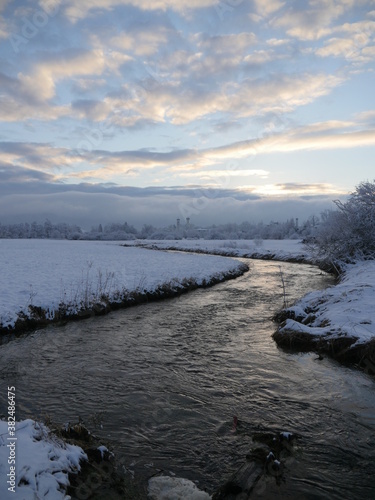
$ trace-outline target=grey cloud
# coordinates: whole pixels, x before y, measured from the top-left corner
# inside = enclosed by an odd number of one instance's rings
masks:
[[[93,184],[89,183],[71,184],[67,184],[51,182],[51,177],[50,175],[28,169],[16,168],[19,172],[19,176],[14,175],[12,178],[11,172],[14,167],[10,167],[8,176],[4,175],[4,182],[8,179],[13,183],[4,183],[0,185],[0,194],[21,194],[26,192],[37,195],[42,194],[68,193],[73,191],[77,193],[88,194],[107,194],[139,199],[163,196],[171,197],[186,197],[190,199],[205,197],[208,199],[215,199],[230,198],[240,200],[251,200],[260,199],[260,196],[233,189],[215,189],[199,185],[186,186],[150,187],[143,188],[128,186],[122,186],[111,184]],[[25,184],[25,181],[31,179],[42,181],[30,184]]]
[[[47,173],[42,172],[37,170],[30,169],[15,165],[0,163],[0,182],[2,183],[0,186],[0,194],[4,188],[4,194],[9,193],[9,187],[12,185],[16,186],[17,184],[12,183],[22,183],[22,187],[26,185],[24,183],[40,181],[47,182],[53,182],[53,176]]]
[[[71,106],[73,111],[77,111],[83,114],[85,118],[95,121],[99,119],[104,119],[108,116],[108,111],[107,107],[103,101],[96,100],[92,99],[80,99],[72,102]]]
[[[135,163],[137,164],[141,163],[146,166],[148,164],[173,165],[177,162],[182,161],[193,160],[198,157],[198,152],[190,149],[178,150],[167,152],[158,152],[146,150],[141,150],[113,152],[99,150],[92,151],[88,155],[89,159],[94,162],[103,163],[107,160],[109,162],[115,162],[128,163],[131,165]]]
[[[234,190],[211,190],[200,187],[167,187],[141,188],[82,184],[73,186],[52,184],[44,182],[27,182],[9,183],[5,182],[0,184],[0,211],[3,223],[42,220],[47,217],[56,222],[75,223],[88,228],[93,224],[121,221],[126,221],[140,228],[145,223],[161,226],[174,223],[176,218],[189,216],[196,226],[228,222],[284,220],[291,217],[307,218],[314,213],[318,214],[332,205],[330,197],[326,196],[297,197],[285,200],[276,200]]]

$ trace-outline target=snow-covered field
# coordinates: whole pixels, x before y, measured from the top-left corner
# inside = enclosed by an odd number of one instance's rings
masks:
[[[41,424],[29,419],[16,423],[15,437],[9,437],[7,421],[0,421],[0,498],[4,500],[19,499],[26,500],[45,499],[54,500],[71,498],[65,495],[66,488],[69,484],[68,472],[80,470],[80,461],[87,458],[81,447],[70,445],[65,443],[49,432],[48,428]]]
[[[106,242],[51,240],[0,240],[0,271],[1,281],[0,326],[13,327],[19,312],[29,315],[29,305],[43,308],[51,318],[61,304],[65,304],[68,314],[74,314],[78,311],[101,301],[103,295],[113,301],[125,291],[153,292],[160,285],[170,283],[177,288],[182,286],[183,280],[192,278],[197,284],[239,269],[241,265],[238,261],[222,257],[153,251],[139,248],[125,248],[117,242]]]
[[[313,260],[312,256],[304,246],[300,240],[206,240],[202,239],[194,240],[184,239],[182,240],[138,240],[125,242],[125,244],[130,246],[137,245],[144,246],[148,248],[155,247],[161,249],[173,248],[188,251],[202,251],[220,255],[230,255],[240,257],[248,257],[252,255],[273,256],[277,259],[282,260],[286,260],[291,258],[303,260]]]

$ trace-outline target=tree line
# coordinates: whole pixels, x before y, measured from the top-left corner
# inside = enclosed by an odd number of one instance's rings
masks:
[[[191,223],[179,225],[175,224],[159,228],[149,224],[144,224],[140,230],[127,223],[113,223],[105,225],[99,224],[86,231],[75,224],[60,223],[54,224],[48,218],[42,223],[37,222],[12,224],[0,224],[0,238],[19,239],[26,239],[30,238],[45,239],[92,240],[115,240],[152,239],[171,240],[187,238],[224,239],[295,239],[306,238],[314,235],[320,223],[319,217],[313,216],[301,224],[295,219],[290,219],[284,222],[270,222],[269,224],[248,222],[213,225],[204,228],[198,227]]]

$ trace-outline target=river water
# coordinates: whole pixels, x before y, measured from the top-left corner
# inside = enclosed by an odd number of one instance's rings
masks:
[[[77,421],[79,415],[89,427],[114,450],[120,462],[143,483],[159,469],[196,481],[199,487],[211,493],[241,465],[253,444],[251,436],[256,429],[294,432],[300,436],[295,453],[287,460],[283,482],[278,486],[273,477],[263,478],[254,494],[254,498],[342,498],[375,499],[375,384],[373,378],[354,369],[344,367],[329,359],[317,360],[317,355],[288,353],[278,348],[271,337],[275,327],[270,317],[283,306],[283,291],[280,278],[280,265],[286,282],[287,300],[291,302],[311,290],[332,285],[332,278],[307,265],[247,260],[251,271],[239,278],[208,289],[201,289],[175,299],[138,306],[102,317],[45,329],[18,338],[0,347],[0,372],[3,388],[0,397],[0,411],[6,414],[5,385],[16,385],[18,418],[49,416],[55,422]],[[231,431],[234,414],[241,421],[236,432]]]

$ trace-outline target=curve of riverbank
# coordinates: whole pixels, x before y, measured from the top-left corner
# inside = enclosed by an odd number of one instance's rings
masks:
[[[215,274],[209,278],[198,279],[193,277],[173,280],[161,283],[151,290],[134,290],[130,291],[126,289],[117,292],[115,298],[108,295],[101,295],[100,300],[81,307],[72,312],[68,304],[60,303],[58,309],[51,311],[39,306],[28,305],[29,313],[22,312],[18,313],[18,318],[12,326],[0,327],[0,335],[8,335],[24,333],[53,324],[58,324],[85,319],[96,316],[102,316],[116,310],[141,304],[180,296],[190,291],[200,288],[207,288],[228,280],[234,279],[242,275],[250,269],[245,263],[238,263],[237,266],[230,270]]]
[[[267,260],[314,265],[325,272],[336,274],[337,269],[329,262],[318,259],[306,250],[302,242],[294,240],[267,240],[259,244],[251,241],[243,240],[228,241],[204,240],[178,240],[171,243],[167,241],[153,241],[142,242],[144,241],[130,241],[125,243],[124,246],[134,246],[146,249],[170,251],[187,253],[213,255],[236,258],[243,258],[261,260]]]

